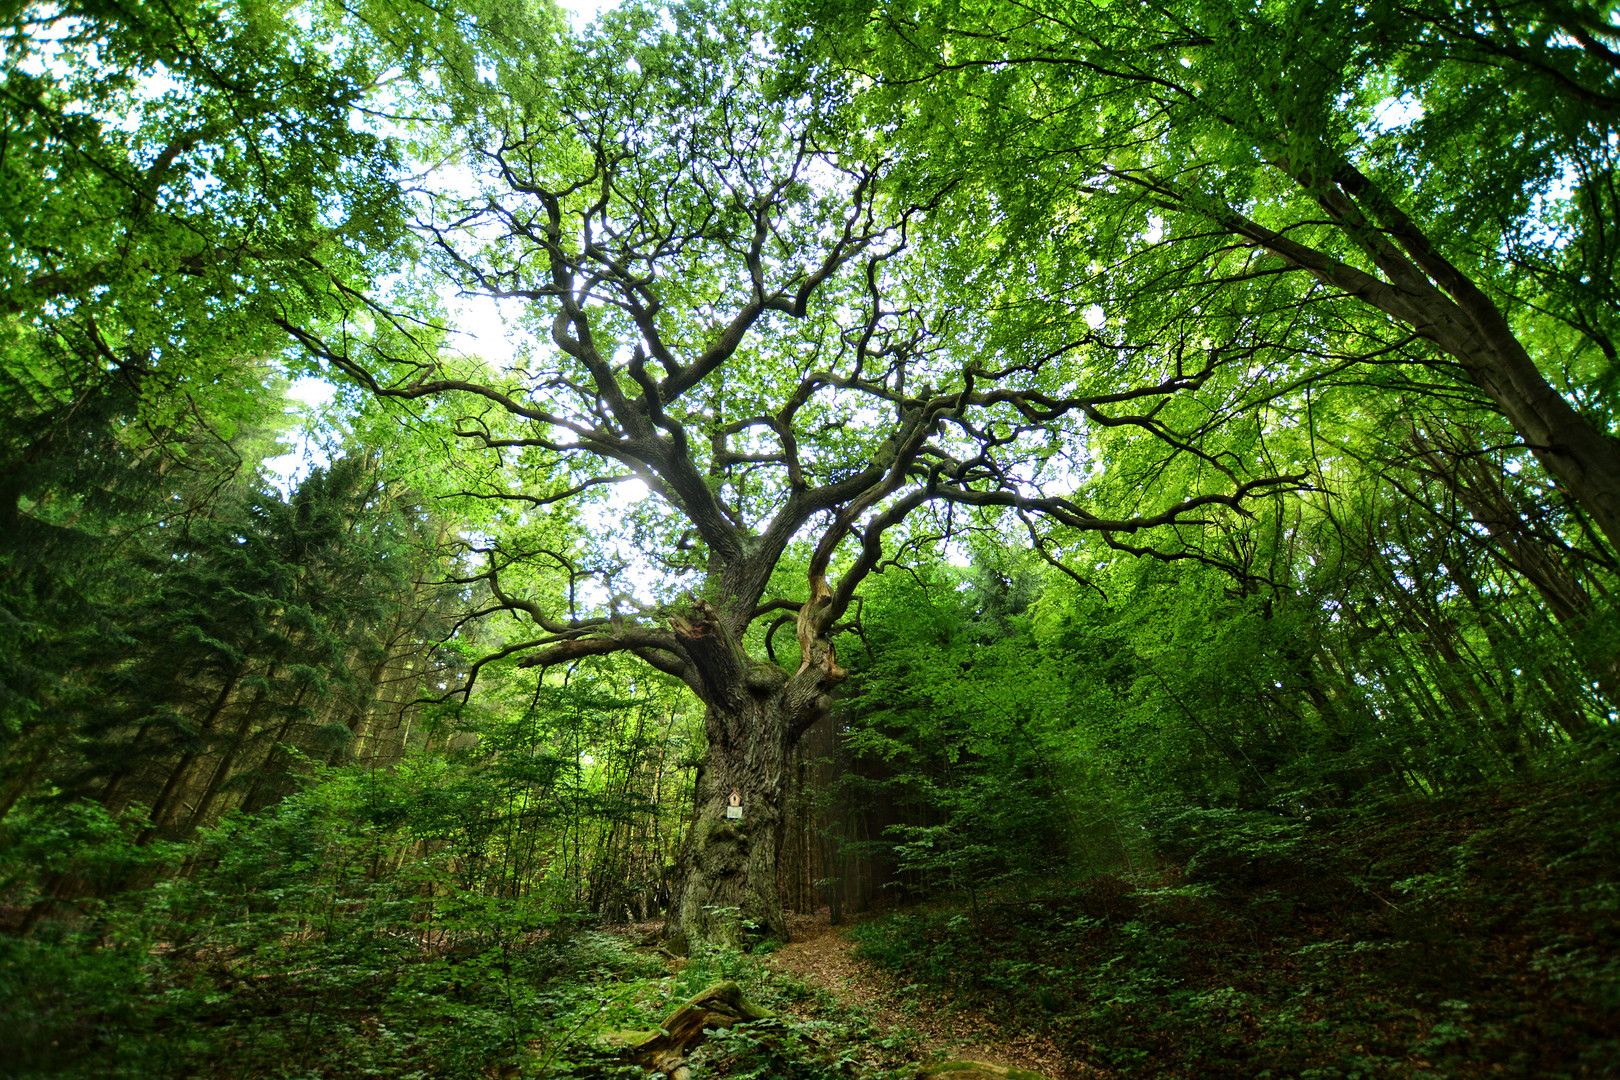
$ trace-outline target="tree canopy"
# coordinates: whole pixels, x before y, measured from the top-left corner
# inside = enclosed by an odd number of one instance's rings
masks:
[[[1406,365],[1415,390],[1494,411],[1613,545],[1620,533],[1614,513],[1613,369],[1611,271],[1603,256],[1614,221],[1605,201],[1613,164],[1614,53],[1601,41],[1603,16],[1580,5],[1485,7],[1391,4],[1366,7],[1201,4],[1145,9],[1126,18],[1108,4],[914,5],[826,5],[818,15],[851,28],[827,52],[829,68],[861,70],[889,91],[886,121],[920,106],[930,120],[926,151],[983,184],[980,206],[1050,261],[1051,283],[1096,302],[1139,341],[1189,320],[1209,331],[1229,318],[1251,379],[1261,375],[1283,393],[1335,373]]]

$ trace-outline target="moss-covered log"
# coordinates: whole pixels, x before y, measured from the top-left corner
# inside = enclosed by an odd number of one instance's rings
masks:
[[[609,1043],[620,1047],[625,1061],[679,1080],[685,1075],[684,1062],[692,1050],[703,1042],[709,1031],[729,1028],[739,1023],[767,1018],[772,1014],[747,1000],[736,982],[726,981],[711,986],[674,1009],[662,1022],[658,1031],[629,1031],[612,1033],[606,1037]]]

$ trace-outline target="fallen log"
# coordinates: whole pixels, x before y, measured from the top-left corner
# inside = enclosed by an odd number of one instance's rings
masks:
[[[714,985],[689,999],[670,1013],[655,1031],[623,1031],[609,1033],[603,1037],[609,1044],[618,1047],[624,1060],[652,1072],[660,1072],[674,1080],[685,1080],[684,1063],[691,1050],[703,1042],[708,1031],[729,1028],[740,1023],[768,1018],[772,1014],[749,1001],[735,982],[725,981]]]

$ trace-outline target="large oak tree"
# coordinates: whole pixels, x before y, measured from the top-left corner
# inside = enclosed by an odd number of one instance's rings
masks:
[[[578,41],[560,34],[553,10],[472,0],[453,9],[307,8],[307,26],[204,5],[108,17],[130,51],[109,91],[141,116],[121,129],[83,105],[103,92],[88,52],[68,92],[18,68],[7,74],[14,165],[56,162],[52,190],[107,210],[90,242],[70,244],[75,202],[41,195],[50,212],[15,215],[10,318],[85,360],[41,393],[65,409],[90,381],[125,375],[164,406],[286,340],[445,434],[441,471],[494,510],[466,542],[478,558],[466,573],[502,643],[474,661],[547,668],[622,652],[681,679],[705,704],[709,748],[670,925],[685,941],[785,934],[774,877],[788,755],[844,678],[835,640],[858,623],[861,585],[875,572],[973,528],[1019,529],[1058,568],[1076,530],[1123,549],[1249,570],[1220,551],[1254,500],[1303,483],[1302,440],[1283,438],[1284,417],[1302,415],[1314,436],[1311,389],[1358,367],[1397,373],[1413,391],[1469,410],[1445,445],[1492,407],[1602,535],[1619,537],[1612,398],[1612,27],[1582,9],[1467,17],[1420,3],[1342,14],[1302,4],[1117,10],[1109,5],[827,4],[819,27],[792,27],[743,3],[625,8]],[[384,302],[370,278],[398,261],[406,205],[427,255],[410,279],[505,304],[520,330],[497,356],[462,356],[444,325]],[[196,94],[153,97],[137,83],[160,62]],[[409,137],[417,160],[448,163],[404,184],[390,149]],[[1476,129],[1483,114],[1524,136],[1493,159]],[[1380,111],[1408,100],[1422,124],[1387,123]],[[634,481],[647,490],[639,503],[604,498]],[[1572,195],[1554,190],[1559,167],[1578,176]]]
[[[1068,313],[1024,306],[1030,273],[986,266],[980,239],[936,232],[932,223],[957,186],[951,176],[892,166],[885,133],[859,129],[838,86],[794,95],[777,80],[761,20],[745,5],[632,9],[611,16],[578,48],[538,69],[503,68],[474,128],[469,190],[439,193],[423,210],[442,270],[464,291],[502,300],[530,333],[494,362],[469,360],[435,341],[376,337],[364,351],[339,338],[302,333],[305,344],[378,395],[450,417],[464,450],[504,462],[467,493],[511,506],[502,523],[471,541],[484,560],[473,575],[494,600],[481,614],[516,616],[523,628],[475,666],[510,657],[543,668],[623,652],[680,678],[705,704],[708,748],[670,920],[677,943],[786,935],[774,872],[789,754],[845,677],[834,640],[850,623],[861,584],[902,547],[931,545],[971,521],[1033,528],[1039,519],[1113,536],[1210,527],[1252,497],[1298,481],[1201,448],[1213,412],[1176,410],[1178,399],[1221,381],[1230,355],[1217,343],[1176,339],[1120,344]],[[1181,470],[1181,484],[1141,490],[1130,508],[1110,514],[1081,493],[1099,463],[1086,455],[1089,432],[1130,427],[1154,445],[1160,468]],[[576,535],[593,520],[567,509],[634,479],[649,495],[593,540]],[[612,563],[635,558],[632,547],[657,564],[660,582],[640,589]],[[734,794],[743,816],[725,815]]]

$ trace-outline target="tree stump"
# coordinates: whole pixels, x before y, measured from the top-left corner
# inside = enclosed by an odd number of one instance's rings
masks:
[[[619,1046],[625,1061],[638,1065],[650,1072],[660,1072],[676,1080],[684,1080],[684,1062],[690,1051],[705,1040],[707,1030],[728,1028],[739,1023],[767,1018],[772,1014],[748,1001],[734,981],[725,981],[714,985],[689,999],[670,1013],[662,1022],[657,1032],[614,1032],[605,1037],[610,1044]]]

